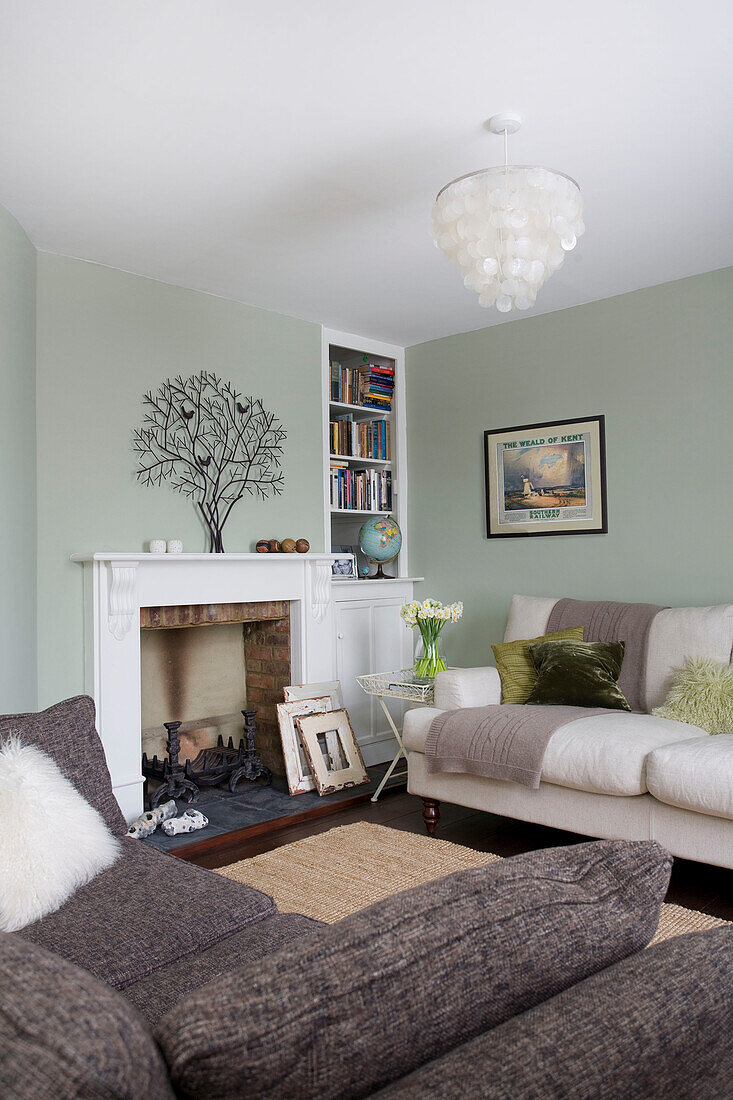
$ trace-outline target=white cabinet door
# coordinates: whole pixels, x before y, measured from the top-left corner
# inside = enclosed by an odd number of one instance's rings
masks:
[[[360,742],[371,739],[373,728],[371,697],[365,695],[355,678],[371,671],[373,646],[372,641],[373,632],[372,605],[366,601],[350,601],[335,603],[337,672],[341,685],[345,705],[348,711],[355,734]]]
[[[345,705],[349,712],[352,724],[368,764],[390,760],[396,750],[396,744],[377,699],[364,693],[356,680],[357,676],[377,672],[386,672],[406,667],[412,663],[412,638],[398,614],[404,598],[400,596],[386,599],[342,601],[335,602],[337,671],[342,687]],[[401,703],[391,702],[390,707],[396,724],[400,727],[404,708]]]

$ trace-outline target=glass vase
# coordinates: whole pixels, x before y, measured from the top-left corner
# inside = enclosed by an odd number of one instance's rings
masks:
[[[447,665],[440,635],[432,639],[425,640],[419,633],[415,650],[414,672],[417,677],[429,679],[434,679],[438,672],[446,670]]]

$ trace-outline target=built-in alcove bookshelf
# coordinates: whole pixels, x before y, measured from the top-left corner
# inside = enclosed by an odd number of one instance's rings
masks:
[[[404,353],[402,348],[351,335],[323,329],[324,493],[326,524],[326,547],[333,552],[358,547],[358,532],[367,517],[375,515],[391,515],[397,520],[403,535],[402,552],[386,571],[396,577],[407,577]]]

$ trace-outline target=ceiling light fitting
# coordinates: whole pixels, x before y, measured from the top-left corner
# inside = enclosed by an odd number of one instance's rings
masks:
[[[530,309],[535,303],[538,291],[564,261],[565,254],[573,249],[584,231],[582,198],[578,184],[565,174],[538,166],[510,165],[508,161],[508,137],[521,127],[521,116],[507,113],[493,116],[487,124],[489,131],[504,136],[504,165],[474,172],[450,182],[438,193],[433,208],[431,234],[436,245],[461,272],[465,286],[479,294],[479,304],[486,309],[494,305],[501,312]]]

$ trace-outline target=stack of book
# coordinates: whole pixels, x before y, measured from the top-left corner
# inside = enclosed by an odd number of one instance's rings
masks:
[[[367,458],[387,460],[391,459],[391,426],[389,421],[376,419],[355,422],[352,413],[333,417],[330,422],[330,450],[332,454],[338,454],[358,458]]]
[[[392,511],[392,478],[390,470],[351,470],[346,462],[332,461],[330,467],[331,506],[335,508],[374,511]]]
[[[381,409],[385,411],[391,411],[394,388],[394,368],[369,363],[368,372],[368,388],[364,394],[363,403],[366,407]]]
[[[394,368],[368,363],[352,368],[342,366],[339,362],[330,361],[330,401],[378,409],[387,412],[391,411],[394,388]]]

